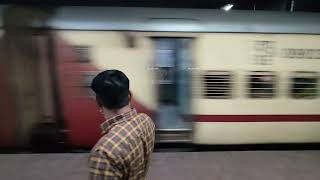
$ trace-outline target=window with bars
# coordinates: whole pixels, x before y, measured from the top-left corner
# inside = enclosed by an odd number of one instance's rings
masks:
[[[204,98],[211,99],[227,99],[232,97],[232,93],[231,90],[232,86],[231,81],[231,73],[227,71],[207,71],[202,77],[204,86],[202,94]]]
[[[257,71],[255,72],[251,72],[250,76],[249,74],[248,89],[248,97],[251,98],[273,98],[275,95],[275,79],[276,77],[273,72],[266,72],[260,71],[262,72]]]
[[[83,63],[87,63],[90,62],[90,47],[88,46],[75,46],[73,47],[77,55],[77,62]]]
[[[93,96],[95,95],[91,88],[91,84],[93,79],[97,74],[92,72],[93,73],[85,73],[81,75],[80,87],[82,90],[82,94],[85,96]]]
[[[291,96],[296,99],[312,99],[317,97],[317,81],[318,83],[317,73],[315,72],[296,72],[292,78],[291,83]]]

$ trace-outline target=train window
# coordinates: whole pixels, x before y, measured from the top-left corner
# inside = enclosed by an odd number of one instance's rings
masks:
[[[81,80],[80,83],[81,83],[80,86],[82,90],[83,93],[81,93],[85,96],[94,96],[94,93],[91,88],[91,83],[93,79],[96,75],[96,73],[85,73],[87,74],[82,74]]]
[[[159,84],[173,84],[174,80],[174,68],[166,67],[161,67],[157,68],[156,74],[158,83]]]
[[[74,46],[74,49],[77,55],[77,62],[83,63],[87,63],[90,62],[90,47],[88,46]]]
[[[317,73],[313,72],[296,72],[292,78],[291,83],[291,95],[293,98],[300,99],[312,99],[317,97],[317,83],[318,79],[317,77]]]
[[[256,72],[252,72],[251,76],[250,74],[249,77],[248,88],[249,94],[247,95],[251,98],[273,98],[275,95],[275,75],[271,72],[258,71]]]
[[[226,99],[231,98],[232,94],[231,93],[231,73],[227,71],[208,71],[202,76],[204,85],[204,89],[202,94],[204,98],[213,99]]]

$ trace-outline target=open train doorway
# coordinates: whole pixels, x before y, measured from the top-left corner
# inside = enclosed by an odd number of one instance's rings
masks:
[[[191,91],[190,92],[191,82],[191,75],[189,70],[191,66],[191,48],[192,38],[160,38],[154,38],[155,56],[154,64],[155,68],[155,75],[156,79],[155,82],[157,93],[157,106],[158,104],[156,119],[157,136],[156,139],[157,142],[188,142],[191,140],[192,124],[190,113]]]

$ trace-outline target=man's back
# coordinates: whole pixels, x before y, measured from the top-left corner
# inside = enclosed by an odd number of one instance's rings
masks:
[[[92,150],[89,161],[90,169],[90,179],[117,179],[140,180],[144,179],[147,171],[150,156],[153,150],[155,134],[155,127],[153,122],[146,114],[139,114],[133,109],[132,111],[115,117],[108,120],[102,124],[102,127],[104,135],[98,142]]]

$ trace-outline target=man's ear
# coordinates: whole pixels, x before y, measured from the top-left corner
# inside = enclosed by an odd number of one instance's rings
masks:
[[[103,107],[103,103],[101,98],[97,95],[96,96],[96,101],[98,105],[100,108]]]
[[[128,95],[128,97],[129,103],[132,99],[132,94],[130,90],[129,89]]]

